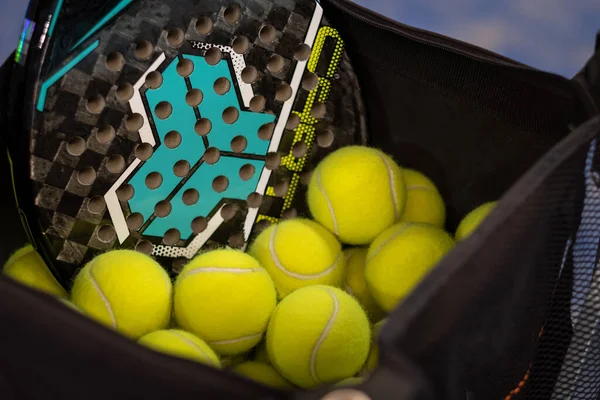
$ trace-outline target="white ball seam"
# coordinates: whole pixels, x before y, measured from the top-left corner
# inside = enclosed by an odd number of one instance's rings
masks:
[[[179,332],[174,331],[170,331],[170,333],[177,337],[193,348],[199,351],[208,363],[213,364],[212,360],[209,357],[203,349],[187,338],[179,333]]]
[[[387,244],[405,231],[411,226],[414,224],[412,223],[406,223],[406,225],[401,229],[395,233],[389,238],[382,243],[376,250],[366,261],[366,263],[368,263],[374,259],[378,254]]]
[[[325,289],[331,297],[333,301],[334,308],[331,316],[324,329],[313,348],[311,355],[310,362],[310,372],[311,376],[316,383],[321,383],[316,374],[316,360],[318,352],[322,344],[331,330],[337,316],[339,312],[339,303],[337,298],[335,294],[329,289]]]
[[[269,242],[269,250],[273,261],[276,267],[287,276],[302,280],[307,280],[316,279],[327,275],[337,268],[339,263],[342,258],[342,251],[340,251],[333,264],[326,269],[319,273],[315,274],[301,274],[294,272],[288,270],[280,261],[276,251],[274,242],[278,226],[276,225],[271,234]]]
[[[88,275],[91,282],[101,299],[111,318],[112,326],[115,330],[117,327],[117,323],[116,318],[113,311],[110,303],[105,295],[102,290],[100,286],[95,279],[93,275],[92,270],[95,264],[92,261],[88,270]]]
[[[319,189],[327,204],[330,215],[332,220],[334,233],[339,236],[339,229],[336,217],[334,211],[333,206],[328,196],[321,183],[321,171],[317,169],[316,178],[317,182],[317,186]]]
[[[206,343],[208,343],[214,345],[235,344],[246,340],[254,339],[258,337],[261,337],[263,333],[259,333],[257,334],[252,334],[244,336],[238,338],[221,340],[215,341],[210,341]]]
[[[395,189],[394,180],[394,172],[392,168],[385,155],[381,154],[379,156],[383,161],[387,169],[388,173],[390,189],[393,205],[394,216],[394,220],[397,221],[400,217],[398,209],[398,201],[397,194]]]

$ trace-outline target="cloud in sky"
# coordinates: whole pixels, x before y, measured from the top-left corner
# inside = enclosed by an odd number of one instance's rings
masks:
[[[576,73],[584,64],[592,53],[596,31],[600,26],[600,0],[504,0],[500,1],[480,0],[406,0],[402,1],[388,0],[356,0],[361,4],[406,24],[436,32],[486,48],[538,68],[562,74],[569,77]]]

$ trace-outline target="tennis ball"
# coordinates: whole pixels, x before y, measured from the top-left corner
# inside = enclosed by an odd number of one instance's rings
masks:
[[[382,319],[385,315],[372,296],[369,289],[366,284],[365,275],[366,257],[368,248],[350,248],[343,251],[346,262],[346,276],[344,284],[344,289],[351,295],[355,297],[365,310],[371,321],[376,322]]]
[[[220,362],[218,357],[212,349],[202,340],[196,336],[186,331],[173,329],[167,330],[159,330],[145,335],[139,339],[138,343],[154,350],[167,354],[192,360],[218,368],[220,368]]]
[[[445,223],[446,214],[444,201],[433,182],[421,173],[413,170],[403,169],[405,182],[407,193],[407,199],[403,214],[400,220],[403,222],[420,222],[427,223],[439,228],[443,228]]]
[[[71,309],[76,311],[80,313],[82,313],[82,310],[70,301],[65,299],[66,298],[59,298],[58,300],[64,305]]]
[[[254,361],[270,364],[269,355],[268,357],[266,342],[267,341],[263,340],[255,347],[254,351],[253,360]]]
[[[406,297],[428,272],[454,245],[452,238],[444,231],[428,224],[418,223],[399,223],[385,230],[370,246],[367,255],[365,274],[368,286],[374,298],[382,309],[387,312],[392,311],[398,303]]]
[[[316,285],[298,289],[283,299],[273,313],[267,332],[267,348],[272,365],[287,379],[293,383],[304,388],[310,388],[323,383],[335,382],[355,375],[363,366],[369,352],[370,336],[370,327],[368,318],[358,302],[351,296],[340,289],[330,286]]]
[[[253,361],[249,361],[235,367],[233,371],[249,378],[255,381],[274,388],[288,390],[293,389],[293,385],[284,378],[270,365],[265,363]]]
[[[361,146],[350,146],[339,149],[326,157],[318,164],[309,182],[307,197],[309,209],[315,220],[336,234],[343,243],[355,245],[365,245],[370,243],[377,235],[400,219],[406,202],[406,192],[402,170],[392,159],[380,150]]]
[[[37,251],[31,245],[27,245],[14,253],[5,264],[3,269],[3,273],[13,279],[21,283],[30,287],[58,297],[67,297],[68,295],[64,288],[57,281]]]
[[[174,310],[177,325],[197,335],[204,340],[220,355],[232,355],[246,352],[256,345],[261,339],[266,329],[270,316],[276,305],[276,292],[272,279],[256,260],[242,251],[230,249],[222,249],[207,252],[196,257],[187,264],[177,278],[175,285]]]
[[[362,372],[363,374],[367,374],[373,371],[377,367],[379,360],[379,355],[378,338],[382,328],[387,321],[386,319],[380,321],[373,326],[373,332],[370,351]]]
[[[163,268],[150,257],[138,252],[130,250],[114,250],[99,255],[86,264],[76,277],[72,288],[71,301],[88,316],[108,326],[133,339],[137,339],[146,334],[166,327],[170,321],[172,302],[172,285],[169,277]]]
[[[455,234],[455,240],[458,241],[464,240],[466,238],[476,229],[496,206],[497,202],[489,202],[480,206],[472,211],[463,218],[458,227]]]
[[[256,258],[272,277],[280,298],[284,297],[296,289],[315,284],[324,284],[338,287],[342,284],[345,264],[340,244],[333,234],[317,223],[311,220],[297,218],[299,219],[290,219],[271,226],[260,233],[249,249],[249,254]]]
[[[358,385],[363,383],[365,378],[361,377],[351,377],[341,381],[334,385],[337,387],[345,387]]]

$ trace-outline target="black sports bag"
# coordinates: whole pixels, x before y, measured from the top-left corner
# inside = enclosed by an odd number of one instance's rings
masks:
[[[600,280],[596,266],[600,235],[600,116],[600,51],[596,53],[572,80],[535,69],[477,47],[453,39],[395,22],[346,0],[321,0],[319,4],[328,23],[343,38],[345,55],[353,70],[364,108],[349,100],[344,109],[352,109],[353,123],[344,128],[359,136],[364,122],[367,144],[384,149],[407,167],[421,170],[436,182],[448,207],[447,229],[452,232],[465,214],[484,202],[501,199],[497,207],[471,238],[459,244],[391,315],[380,336],[380,365],[369,380],[349,390],[325,386],[311,391],[280,392],[223,371],[150,351],[29,289],[1,276],[0,281],[0,398],[5,399],[192,399],[461,399],[597,399],[600,392]],[[58,111],[69,74],[59,88],[47,79],[78,46],[96,54],[127,17],[131,36],[146,29],[157,40],[177,40],[159,33],[166,25],[164,2],[147,0],[91,2],[84,10],[72,1],[32,1],[27,21],[38,25],[26,29],[17,53],[2,66],[0,108],[2,140],[11,157],[2,156],[2,228],[1,263],[17,248],[32,239],[49,260],[53,256],[43,218],[37,220],[35,205],[26,203],[38,186],[29,182],[29,153],[52,161],[50,139],[34,150],[23,142],[31,130],[42,131],[57,119],[36,120],[35,108]],[[257,16],[256,7],[270,7],[277,31],[280,45],[288,38],[290,20],[311,14],[302,5],[286,9],[292,0],[234,0],[230,1],[174,0],[171,8],[196,7],[177,21],[183,27],[197,14],[210,12],[228,22],[239,8]],[[50,48],[42,38],[50,38],[53,28],[55,36],[77,31],[89,33]],[[56,257],[55,274],[64,283],[69,284],[74,267]],[[85,59],[73,69],[80,76],[100,80],[96,67]],[[37,104],[30,97],[46,84],[47,97]],[[22,75],[25,67],[39,75],[39,82],[28,81],[34,75]],[[34,67],[26,58],[44,60]],[[331,78],[344,79],[343,69]],[[127,73],[136,76],[136,70],[133,63]],[[145,16],[137,28],[135,16]],[[336,101],[353,96],[337,94]],[[253,56],[258,64],[267,56]],[[18,205],[10,189],[14,183]],[[324,39],[324,48],[335,45]],[[123,49],[131,44],[123,39]]]

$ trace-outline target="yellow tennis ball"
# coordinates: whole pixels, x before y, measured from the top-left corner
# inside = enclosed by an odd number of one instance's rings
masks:
[[[398,223],[385,231],[372,243],[367,254],[367,265],[365,271],[367,283],[373,296],[382,309],[387,312],[392,311],[398,303],[406,297],[428,272],[454,245],[452,238],[444,231],[428,224],[418,223]]]
[[[342,387],[355,386],[363,383],[365,379],[362,377],[351,377],[341,381],[334,385],[337,387]]]
[[[64,298],[59,298],[58,300],[64,305],[71,309],[76,311],[80,313],[83,313],[82,310],[70,301]]]
[[[186,265],[175,282],[174,311],[177,325],[197,335],[204,340],[220,355],[230,355],[244,353],[256,345],[261,339],[266,329],[270,316],[276,305],[276,292],[272,279],[256,260],[242,251],[230,249],[221,249],[207,252],[196,257]]]
[[[430,224],[439,228],[443,228],[445,223],[446,214],[444,202],[437,188],[431,180],[421,173],[413,170],[403,169],[405,182],[407,193],[407,199],[405,208],[401,218],[401,222],[421,222]]]
[[[265,363],[253,361],[248,361],[233,368],[233,371],[265,385],[279,389],[288,390],[293,389],[293,385],[280,375],[278,371],[270,365]]]
[[[455,234],[455,241],[461,241],[470,236],[472,232],[476,230],[476,229],[496,206],[497,202],[489,202],[480,206],[472,211],[463,218],[458,227]]]
[[[366,259],[368,248],[350,248],[343,251],[346,262],[346,275],[344,284],[344,288],[348,293],[356,298],[365,310],[371,321],[376,322],[382,319],[385,315],[372,296],[365,279],[365,273]]]
[[[167,327],[170,320],[172,303],[172,286],[170,278],[163,268],[154,260],[150,257],[138,252],[130,250],[115,250],[101,254],[90,261],[78,274],[74,282],[70,300],[88,316],[104,324],[133,339],[137,339],[146,334]]]
[[[27,245],[14,253],[5,264],[3,269],[3,273],[13,279],[21,283],[30,287],[58,297],[67,297],[68,295],[64,288],[57,281],[37,251],[31,245]]]
[[[272,226],[260,233],[249,249],[249,254],[256,258],[272,277],[280,298],[284,297],[296,289],[310,285],[323,284],[339,287],[342,283],[345,263],[340,244],[333,234],[317,223],[311,220],[298,218],[287,220]]]
[[[386,319],[380,321],[373,326],[373,332],[370,351],[366,362],[363,369],[362,373],[366,375],[373,371],[377,367],[379,360],[379,355],[378,338],[382,328],[387,321]]]
[[[330,286],[316,285],[298,289],[282,300],[274,311],[267,332],[267,348],[272,365],[287,379],[293,383],[304,388],[310,388],[323,383],[335,382],[355,375],[363,366],[369,352],[370,336],[370,327],[368,318],[358,302],[351,296],[340,289]]]
[[[340,149],[325,157],[318,165],[311,177],[308,187],[307,199],[310,211],[315,220],[336,234],[344,244],[365,245],[370,243],[377,235],[400,219],[406,202],[406,192],[402,170],[392,159],[380,150],[361,146],[348,146]]]
[[[208,344],[196,336],[186,331],[173,329],[167,330],[159,330],[145,335],[139,339],[138,343],[154,350],[170,355],[188,359],[215,367],[220,368],[220,361],[218,357]]]
[[[270,364],[270,362],[267,350],[266,342],[267,341],[263,340],[255,347],[253,357],[253,361],[261,362],[263,363]]]

